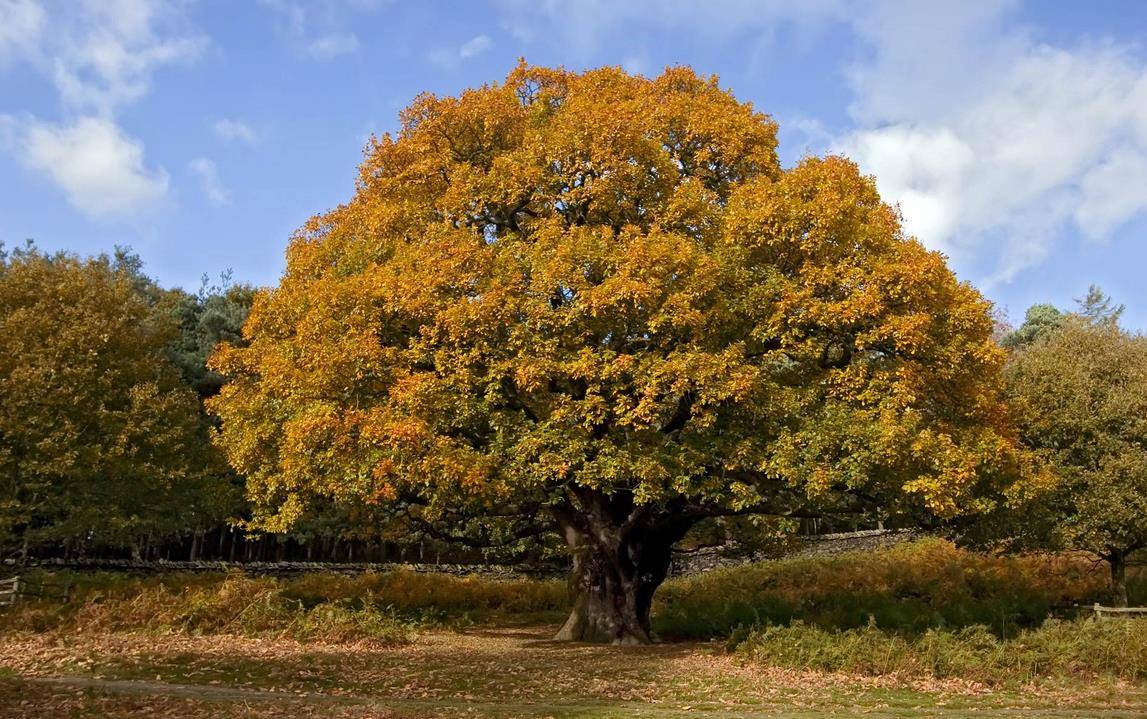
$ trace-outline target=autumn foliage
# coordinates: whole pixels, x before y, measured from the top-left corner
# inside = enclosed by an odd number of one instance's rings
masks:
[[[702,517],[749,512],[783,515],[869,510],[946,517],[983,507],[984,488],[1010,479],[1019,471],[998,388],[1003,352],[993,343],[988,301],[950,273],[943,258],[902,233],[896,211],[881,201],[873,182],[843,157],[809,158],[786,170],[778,162],[775,122],[688,69],[675,67],[653,80],[609,68],[579,74],[520,65],[503,82],[450,97],[421,96],[402,114],[402,130],[369,143],[351,201],[306,223],[291,242],[281,284],[258,297],[245,330],[250,346],[221,348],[213,367],[233,380],[210,405],[223,419],[219,443],[247,483],[259,526],[282,531],[326,501],[394,507],[428,524],[454,517],[522,517],[560,529],[571,547],[580,592],[563,637],[648,640],[651,595],[666,574],[670,546]]]
[[[58,544],[82,553],[87,547],[130,546],[144,536],[158,540],[193,531],[220,520],[229,509],[231,494],[222,463],[208,444],[197,399],[169,358],[169,346],[179,333],[158,297],[148,298],[134,256],[120,254],[83,260],[67,254],[44,254],[31,245],[8,253],[0,245],[0,552],[26,558],[30,549]]]

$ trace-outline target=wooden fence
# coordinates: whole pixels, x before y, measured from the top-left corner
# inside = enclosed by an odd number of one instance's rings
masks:
[[[21,587],[19,576],[8,579],[0,580],[0,606],[10,606],[15,604],[20,594]]]
[[[11,606],[28,599],[44,599],[65,602],[70,600],[72,587],[70,582],[57,582],[41,580],[29,581],[19,575],[8,579],[0,580],[0,606]]]

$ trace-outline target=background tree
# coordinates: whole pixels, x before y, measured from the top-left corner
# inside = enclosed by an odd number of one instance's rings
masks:
[[[287,271],[278,287],[258,295],[244,331],[250,347],[222,349],[213,367],[233,380],[209,404],[223,419],[219,442],[247,483],[260,526],[285,530],[325,498],[406,507],[421,519],[496,517],[515,533],[555,527],[568,542],[577,596],[560,638],[647,642],[652,595],[665,576],[673,544],[702,518],[741,514],[795,516],[882,506],[889,513],[947,516],[980,508],[981,487],[1013,476],[1018,469],[997,386],[1003,354],[991,340],[989,305],[972,287],[956,281],[941,257],[902,234],[895,211],[881,202],[872,181],[842,158],[808,159],[788,171],[778,165],[775,123],[688,69],[671,69],[652,81],[609,68],[578,74],[520,66],[502,83],[448,98],[421,96],[402,114],[402,132],[370,142],[352,202],[310,221],[290,243]]]
[[[1117,304],[1096,285],[1091,284],[1085,297],[1075,299],[1079,307],[1078,315],[1091,325],[1108,326],[1117,326],[1120,318],[1125,310],[1125,305]]]
[[[170,347],[172,360],[180,370],[186,382],[204,399],[216,395],[223,384],[223,377],[207,368],[207,360],[217,344],[224,341],[233,344],[242,344],[242,328],[250,309],[256,290],[249,285],[232,283],[230,270],[221,276],[218,284],[211,284],[205,274],[199,293],[193,294],[178,289],[169,291],[159,302],[167,312],[172,313],[179,330]]]
[[[1018,328],[1004,336],[1001,340],[1001,345],[1009,349],[1017,349],[1025,346],[1033,342],[1058,328],[1063,319],[1064,314],[1057,308],[1050,304],[1035,304],[1027,310],[1023,324]]]
[[[85,261],[65,254],[47,255],[30,246],[0,256],[0,519],[0,541],[26,550],[40,544],[64,543],[80,549],[93,545],[128,546],[144,535],[166,537],[185,531],[190,523],[219,521],[220,491],[215,480],[223,468],[208,444],[196,396],[184,386],[166,354],[177,329],[165,314],[156,312],[141,283],[137,258],[122,252]]]
[[[1054,471],[1059,481],[1048,490],[1027,496],[1014,513],[1013,529],[1019,540],[1033,546],[1087,550],[1110,564],[1114,601],[1119,607],[1128,604],[1125,579],[1127,556],[1147,545],[1147,338],[1120,330],[1116,319],[1123,308],[1114,306],[1094,287],[1076,314],[1064,315],[1058,327],[1019,350],[1009,362],[1006,372],[1008,390],[1023,443],[1034,449]]]

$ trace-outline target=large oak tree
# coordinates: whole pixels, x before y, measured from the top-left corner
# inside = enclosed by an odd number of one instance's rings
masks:
[[[943,258],[902,233],[896,211],[880,201],[873,182],[842,157],[810,158],[787,170],[777,160],[775,122],[688,69],[675,68],[652,80],[608,68],[578,74],[521,65],[502,83],[449,97],[421,96],[402,114],[402,130],[369,143],[351,202],[312,219],[292,240],[282,282],[257,298],[245,331],[250,346],[219,351],[214,368],[233,379],[211,405],[224,419],[219,441],[248,484],[262,526],[283,530],[325,500],[404,506],[430,527],[456,517],[528,518],[521,531],[550,522],[568,541],[578,593],[561,638],[647,642],[652,595],[667,573],[672,546],[700,519],[727,514],[795,515],[873,507],[946,516],[977,508],[982,487],[1014,475],[1016,464],[997,385],[1003,355],[992,341],[988,302],[950,273]]]

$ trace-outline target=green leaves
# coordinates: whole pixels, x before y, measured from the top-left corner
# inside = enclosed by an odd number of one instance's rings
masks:
[[[1008,389],[1023,442],[1041,454],[1058,481],[1052,488],[1032,494],[1022,510],[1033,518],[1027,529],[1038,530],[1030,539],[1107,555],[1116,550],[1127,552],[1147,545],[1147,338],[1122,331],[1107,312],[1063,316],[1058,326],[1016,352],[1007,370]],[[1086,307],[1107,306],[1107,300],[1093,289]]]

